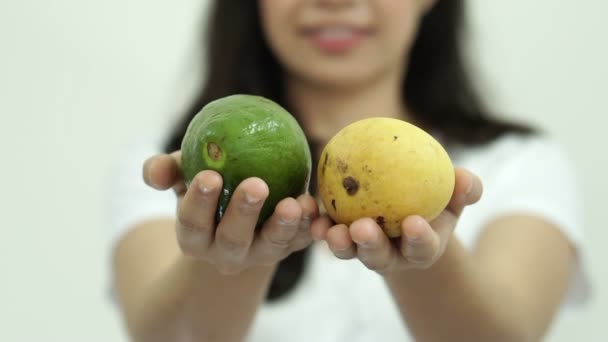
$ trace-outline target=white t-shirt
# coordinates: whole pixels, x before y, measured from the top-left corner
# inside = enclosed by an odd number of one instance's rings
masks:
[[[469,169],[482,179],[484,191],[481,201],[465,209],[455,230],[456,237],[469,249],[473,247],[485,224],[499,216],[517,212],[537,215],[549,221],[566,236],[578,251],[578,266],[562,308],[562,312],[584,301],[588,291],[583,269],[584,262],[581,206],[576,175],[569,161],[555,142],[543,137],[525,137],[514,135],[506,135],[487,145],[453,149],[450,153],[454,165]],[[381,277],[356,260],[343,261],[335,258],[323,241],[314,244],[305,275],[295,289],[279,301],[263,305],[252,327],[249,342],[273,342],[400,341],[411,340],[390,294]],[[159,142],[147,141],[140,145],[131,145],[114,174],[110,193],[111,213],[111,240],[114,245],[127,230],[139,221],[153,217],[174,216],[177,201],[172,191],[160,192],[146,186],[141,178],[143,160],[162,150]]]

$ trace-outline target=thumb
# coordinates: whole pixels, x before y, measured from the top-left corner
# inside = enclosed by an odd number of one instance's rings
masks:
[[[479,177],[471,172],[463,168],[455,168],[455,183],[453,195],[446,209],[453,213],[457,217],[459,217],[465,206],[473,204],[480,200],[483,190],[483,186]]]
[[[144,181],[146,184],[158,190],[165,190],[176,187],[182,178],[181,173],[181,169],[179,161],[180,156],[180,152],[175,152],[171,155],[165,154],[156,155],[149,158],[144,162],[142,173]]]

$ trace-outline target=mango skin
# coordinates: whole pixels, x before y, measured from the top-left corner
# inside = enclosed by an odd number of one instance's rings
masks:
[[[401,222],[409,215],[419,215],[429,221],[433,220],[445,209],[453,194],[455,182],[455,172],[450,157],[437,140],[416,126],[401,120],[390,118],[375,117],[358,121],[347,126],[337,133],[324,148],[320,157],[317,172],[319,193],[326,211],[335,222],[348,225],[360,218],[369,217],[375,220],[390,238],[401,236]]]
[[[233,192],[242,181],[250,177],[258,177],[265,181],[269,188],[269,195],[265,201],[260,213],[257,224],[258,228],[270,217],[279,201],[287,197],[296,197],[307,192],[312,168],[309,144],[303,131],[293,116],[278,104],[264,97],[242,94],[237,94],[218,99],[206,105],[190,122],[181,145],[181,153],[182,168],[185,182],[188,186],[193,179],[201,170],[215,170],[223,176],[223,188],[218,203],[216,214],[216,222],[220,221],[227,208]]]

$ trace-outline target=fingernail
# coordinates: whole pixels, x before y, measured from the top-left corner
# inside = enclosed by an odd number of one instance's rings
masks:
[[[152,169],[152,165],[149,165],[145,170],[146,174],[146,178],[147,178],[150,185],[151,186],[156,189],[159,189],[159,187],[153,179],[152,174],[153,174]]]
[[[469,184],[466,190],[465,191],[465,196],[467,196],[471,193],[473,188],[473,184],[474,180],[472,176],[469,176],[470,180],[469,179]]]
[[[372,245],[371,242],[367,241],[362,241],[364,242],[359,242],[356,244],[360,247],[364,248],[368,248]]]
[[[420,235],[416,235],[414,234],[405,232],[407,233],[405,233],[407,240],[407,242],[410,243],[418,243],[420,240]]]
[[[150,185],[154,188],[158,190],[161,190],[161,187],[155,182],[151,180],[149,180]]]
[[[346,246],[348,247],[335,248],[333,249],[337,252],[344,252],[349,250],[350,248],[350,246]]]
[[[282,218],[280,219],[279,220],[279,224],[284,225],[293,225],[297,220],[297,218]]]
[[[249,204],[255,204],[259,203],[261,199],[254,196],[248,193],[245,193],[245,201]]]
[[[410,222],[409,221],[410,226],[408,229],[404,229],[404,232],[403,232],[406,237],[408,242],[415,242],[419,241],[424,233],[424,226],[425,222],[423,218],[421,217],[416,217],[412,218]]]
[[[376,239],[374,238],[370,240],[365,240],[357,242],[356,242],[359,246],[364,247],[369,247],[376,243]]]
[[[207,194],[211,193],[214,189],[214,187],[208,185],[203,182],[202,181],[199,185],[199,189],[203,194]]]

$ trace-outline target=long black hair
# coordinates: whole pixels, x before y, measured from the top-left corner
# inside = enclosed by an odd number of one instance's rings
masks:
[[[508,132],[527,133],[533,131],[525,126],[498,120],[487,111],[474,87],[463,54],[462,42],[465,20],[465,0],[438,1],[422,20],[418,33],[409,56],[409,63],[402,89],[403,100],[418,124],[440,134],[444,142],[471,145],[487,143]],[[282,67],[271,51],[263,35],[256,1],[228,0],[216,0],[211,10],[205,40],[205,47],[207,55],[206,84],[187,110],[172,132],[165,146],[166,153],[179,149],[188,124],[192,118],[209,102],[224,96],[240,93],[259,95],[269,98],[289,109],[289,105],[285,100]],[[276,272],[268,294],[270,300],[281,297],[295,287],[305,269],[307,249],[292,254],[281,262]],[[297,120],[299,113],[292,112]]]

